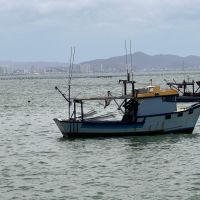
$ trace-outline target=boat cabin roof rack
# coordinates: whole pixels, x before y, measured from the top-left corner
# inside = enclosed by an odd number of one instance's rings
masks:
[[[74,98],[74,100],[76,103],[80,103],[82,101],[88,101],[103,100],[109,100],[120,99],[118,100],[122,99],[120,100],[127,99],[131,99],[135,98],[131,95],[127,95],[125,96],[114,96],[100,97],[90,97],[86,98],[88,97],[78,98]]]
[[[178,82],[178,83],[174,81],[175,82],[167,82],[167,85],[171,88],[175,88],[178,92],[182,93],[183,96],[187,94],[189,92],[185,90],[189,87],[187,86],[192,86],[192,91],[189,93],[192,93],[192,95],[196,94],[200,88],[200,81],[196,81],[196,83],[198,87],[195,91],[195,82],[194,80],[189,82],[190,81],[187,81],[183,80],[182,82]]]

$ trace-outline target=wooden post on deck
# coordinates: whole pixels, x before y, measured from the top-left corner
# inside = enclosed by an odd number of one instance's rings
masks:
[[[82,122],[84,118],[83,115],[84,115],[83,112],[83,103],[81,99],[81,120]]]
[[[74,100],[74,120],[76,120],[76,102]]]

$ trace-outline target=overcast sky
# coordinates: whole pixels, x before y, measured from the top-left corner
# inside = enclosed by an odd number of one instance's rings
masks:
[[[188,55],[200,55],[200,0],[0,0],[0,60],[23,61],[55,61],[66,62],[69,60],[70,46],[76,46],[76,62],[84,61],[99,58],[105,58],[124,54],[124,40],[132,40],[132,51],[142,51],[151,55],[158,54],[175,54],[183,56]]]

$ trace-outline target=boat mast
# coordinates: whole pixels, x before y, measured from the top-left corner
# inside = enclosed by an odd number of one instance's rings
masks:
[[[133,61],[132,48],[132,41],[130,39],[130,52],[131,66],[131,70],[132,82],[133,80]]]
[[[132,52],[132,42],[130,39],[130,54],[131,64],[131,68],[132,82],[131,80],[132,84],[132,95],[135,96],[134,93],[134,84],[135,82],[133,80],[133,62],[132,55],[133,57]]]
[[[125,92],[124,95],[127,95],[127,86],[126,86],[129,82],[132,86],[132,93],[133,97],[135,97],[134,86],[135,81],[133,81],[133,67],[132,52],[132,42],[130,39],[130,44],[129,48],[130,52],[130,67],[128,67],[127,58],[127,52],[126,39],[125,42],[125,46],[126,54],[126,58],[127,74],[127,81],[123,83],[125,84],[124,89]],[[130,81],[130,71],[132,74],[132,78]]]
[[[129,71],[128,68],[127,54],[127,50],[126,41],[125,39],[125,45],[126,57],[126,61],[127,75],[127,81],[123,81],[124,87],[124,94],[126,97],[127,93],[127,82],[129,81],[130,77]],[[127,99],[125,99],[125,106],[127,103]],[[126,109],[125,107],[125,111],[126,113]]]
[[[68,83],[68,109],[69,121],[71,117],[71,83],[73,68],[74,63],[75,47],[71,47],[70,60],[69,72]]]
[[[127,79],[125,80],[119,80],[119,82],[122,82],[124,87],[124,94],[122,94],[126,97],[127,93],[127,84],[131,84],[132,86],[132,96],[135,97],[135,92],[134,85],[135,81],[131,80],[130,79],[130,71],[129,73],[130,69],[128,68],[131,68],[132,71],[132,58],[131,45],[131,39],[130,42],[130,51],[131,63],[131,67],[129,67],[128,66],[127,52],[127,48],[126,41],[125,39],[125,44],[126,60],[126,69],[127,75],[126,73]],[[125,105],[127,105],[127,97],[126,99],[125,97],[124,104]],[[126,106],[125,107],[125,113],[126,111]],[[132,78],[133,80],[133,75]]]
[[[66,97],[66,96],[56,85],[55,88],[63,97],[68,103],[68,111],[69,109],[68,115],[70,116],[68,116],[70,120],[71,116],[70,117],[71,113],[71,83],[72,75],[73,67],[74,59],[75,51],[75,47],[71,47],[70,60],[69,68],[68,77],[68,97]],[[76,113],[75,114],[76,116]]]

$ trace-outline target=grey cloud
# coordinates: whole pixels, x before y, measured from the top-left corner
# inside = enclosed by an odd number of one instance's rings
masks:
[[[23,25],[23,23],[31,23],[35,24],[45,22],[43,23],[50,22],[47,24],[52,24],[56,25],[56,20],[58,24],[75,23],[82,26],[83,21],[94,27],[107,26],[111,25],[115,26],[119,25],[126,26],[150,27],[154,26],[158,27],[165,23],[165,24],[176,23],[172,21],[190,20],[199,19],[200,15],[200,0],[161,0],[122,0],[71,0],[31,0],[33,1],[25,0],[0,0],[0,19],[1,24],[12,24],[17,23]]]

